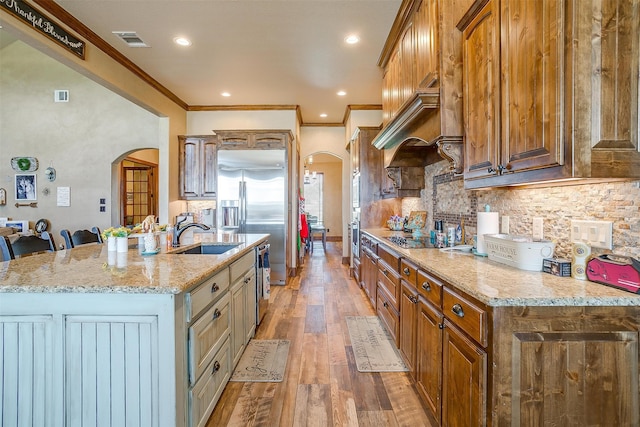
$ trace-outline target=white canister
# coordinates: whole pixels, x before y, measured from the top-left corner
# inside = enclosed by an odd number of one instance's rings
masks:
[[[583,242],[577,241],[572,243],[572,263],[571,267],[572,277],[576,279],[583,280],[587,280],[586,271],[587,263],[591,254],[591,247],[587,244]]]
[[[115,252],[117,248],[116,247],[116,237],[112,236],[109,236],[107,239],[107,247],[108,251],[113,252]]]
[[[127,252],[128,250],[128,237],[117,237],[116,240],[116,248],[117,252]]]
[[[452,247],[455,246],[455,227],[448,227],[447,231],[448,245],[448,246]]]

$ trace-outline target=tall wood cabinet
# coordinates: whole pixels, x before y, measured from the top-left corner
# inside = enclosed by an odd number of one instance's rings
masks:
[[[463,71],[465,151],[465,188],[477,188],[564,179],[599,178],[640,178],[640,162],[638,120],[638,81],[640,48],[637,38],[640,27],[637,0],[595,0],[587,7],[579,0],[560,2],[556,0],[477,0],[457,26],[463,33]]]
[[[215,136],[179,136],[179,190],[180,198],[189,200],[206,199],[216,199],[217,140]]]

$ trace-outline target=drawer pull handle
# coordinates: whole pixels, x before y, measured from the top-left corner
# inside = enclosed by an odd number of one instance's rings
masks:
[[[409,276],[411,272],[409,268],[405,267],[403,270],[403,273],[408,276]]]
[[[245,278],[243,282],[244,282],[244,284],[250,283],[248,282],[252,279],[250,277],[246,277],[248,278]]]
[[[452,307],[452,312],[461,318],[464,317],[464,312],[462,306],[459,304],[454,304]]]
[[[214,374],[219,371],[221,366],[219,362],[217,361],[215,361],[213,365],[212,374]]]
[[[422,286],[421,286],[425,291],[429,292],[431,291],[431,287],[429,283],[427,282],[423,282]]]
[[[217,282],[213,284],[211,289],[211,293],[215,293],[215,292],[219,291],[220,288],[218,287]]]
[[[221,315],[221,314],[220,310],[216,308],[214,311],[213,316],[213,320],[214,320],[218,319]]]

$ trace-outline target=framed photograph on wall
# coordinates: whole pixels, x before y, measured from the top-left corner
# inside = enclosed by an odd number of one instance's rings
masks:
[[[15,174],[15,197],[17,201],[33,201],[37,200],[37,193],[36,174]]]

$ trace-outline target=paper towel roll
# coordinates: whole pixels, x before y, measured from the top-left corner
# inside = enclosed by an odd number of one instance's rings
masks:
[[[487,254],[486,243],[485,245],[484,234],[499,234],[499,212],[477,212],[477,254]]]
[[[572,277],[576,279],[583,280],[587,280],[586,271],[587,263],[591,253],[591,247],[587,244],[583,242],[577,241],[572,243],[572,264],[571,268],[572,272]]]

